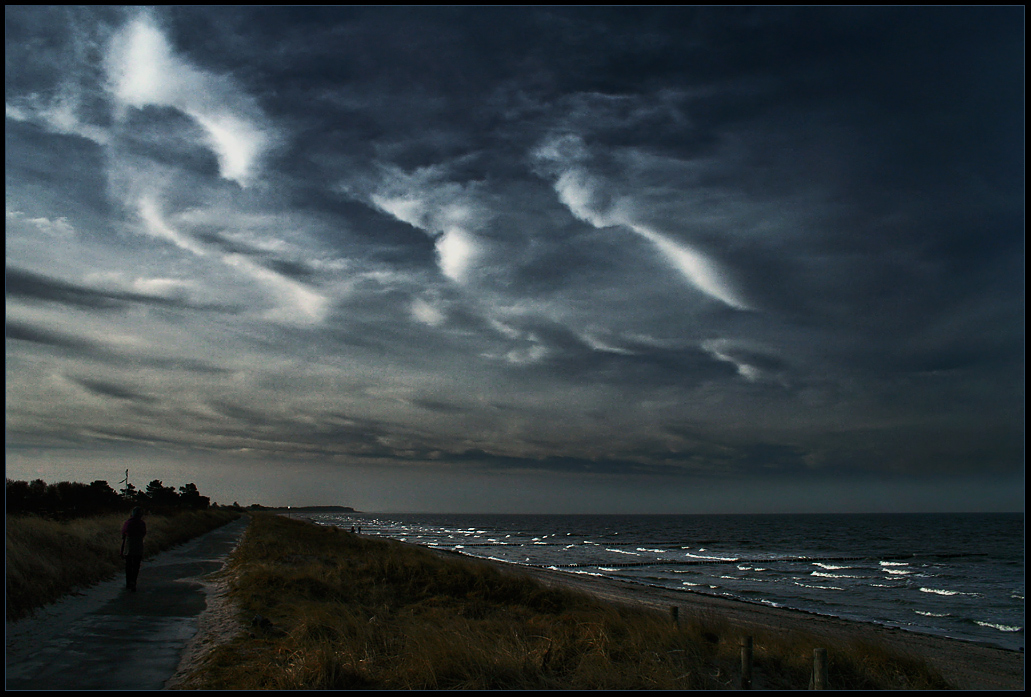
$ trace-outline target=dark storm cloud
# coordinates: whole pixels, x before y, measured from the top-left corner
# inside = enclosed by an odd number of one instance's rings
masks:
[[[156,401],[153,397],[138,392],[120,385],[98,380],[86,379],[72,379],[93,394],[133,402],[152,403]]]
[[[47,384],[62,425],[81,419],[83,432],[209,448],[512,472],[799,478],[809,475],[1013,471],[1022,463],[1024,316],[1023,10],[1019,8],[356,8],[183,6],[162,8],[9,8],[7,12],[7,325],[11,420],[20,432],[51,428],[24,403],[46,404],[35,385]],[[110,413],[78,411],[82,388],[110,405]],[[88,376],[72,393],[54,375]]]
[[[635,462],[625,459],[596,459],[554,456],[537,459],[500,456],[477,450],[449,454],[447,460],[453,462],[470,464],[489,469],[516,470],[590,474],[619,474],[642,475],[683,474],[684,468],[675,465]]]
[[[217,304],[196,304],[183,297],[168,297],[123,291],[103,290],[75,284],[22,269],[7,267],[5,271],[5,284],[7,296],[29,300],[52,302],[90,310],[107,310],[124,309],[134,305],[149,305],[157,308],[233,312],[239,309]]]
[[[36,343],[61,348],[94,356],[102,355],[106,353],[98,343],[22,322],[8,320],[5,325],[5,337],[13,340]]]
[[[300,281],[308,281],[317,276],[317,271],[302,261],[278,258],[274,255],[241,241],[225,237],[217,232],[203,231],[193,232],[194,238],[210,246],[221,250],[229,254],[239,254],[253,258],[257,263],[281,275]]]
[[[137,303],[169,306],[177,303],[173,299],[126,292],[103,291],[81,286],[16,268],[6,267],[5,272],[5,284],[7,295],[22,298],[47,301],[93,309],[118,309]]]
[[[113,349],[105,343],[15,320],[7,320],[5,327],[5,337],[10,340],[39,344],[64,350],[68,355],[90,361],[96,361],[133,368],[153,368],[177,372],[217,375],[230,374],[231,370],[198,359],[155,356],[135,355]]]

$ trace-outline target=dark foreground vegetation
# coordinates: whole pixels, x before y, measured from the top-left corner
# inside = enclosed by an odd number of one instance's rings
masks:
[[[211,651],[184,686],[205,689],[724,689],[740,687],[740,632],[716,616],[684,618],[675,626],[669,615],[606,604],[585,595],[543,585],[530,578],[486,562],[444,556],[411,545],[359,537],[345,531],[257,512],[244,539],[234,554],[228,571],[232,595],[249,627],[239,637]],[[809,637],[763,637],[754,634],[755,688],[805,689],[811,676],[813,647],[829,648],[831,687],[857,689],[924,689],[948,687],[940,677],[922,663],[866,645],[832,646]]]
[[[141,505],[146,509],[147,535],[145,539],[145,557],[218,527],[239,516],[235,509],[210,509],[207,497],[201,497],[193,484],[182,487],[178,493],[156,481],[144,492],[127,497],[114,491],[103,481],[84,484],[65,482],[48,485],[40,479],[30,483],[7,480],[7,508],[5,538],[6,591],[6,620],[16,620],[72,591],[111,577],[125,567],[120,555],[122,524],[132,506]]]

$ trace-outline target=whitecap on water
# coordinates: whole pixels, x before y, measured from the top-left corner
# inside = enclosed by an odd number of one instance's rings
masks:
[[[922,587],[918,589],[922,592],[948,596],[980,596],[980,594],[976,593],[956,591],[950,591],[950,590]]]
[[[1005,632],[1022,632],[1024,627],[1014,626],[1010,626],[999,624],[979,621],[975,620],[976,624],[983,627],[990,628]]]

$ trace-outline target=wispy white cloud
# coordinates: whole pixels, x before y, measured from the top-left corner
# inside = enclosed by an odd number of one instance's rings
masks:
[[[15,121],[36,123],[53,132],[82,137],[102,145],[110,144],[111,136],[107,129],[84,120],[81,115],[80,95],[76,87],[69,83],[63,85],[56,96],[48,100],[37,94],[18,97],[5,104],[5,117]]]
[[[580,334],[580,338],[590,347],[594,350],[604,353],[610,353],[622,355],[634,355],[635,351],[616,345],[608,340],[600,338],[597,332],[586,332]]]
[[[181,232],[163,218],[159,205],[152,197],[146,196],[139,201],[139,212],[144,224],[144,231],[155,238],[170,242],[178,247],[199,256],[204,256],[206,252],[203,247],[187,235]]]
[[[708,295],[736,309],[745,310],[751,309],[740,297],[715,262],[687,245],[673,240],[644,225],[628,222],[626,226],[645,239],[653,243],[674,268],[680,271],[694,286]]]
[[[305,285],[283,276],[257,264],[245,256],[237,254],[231,254],[223,256],[223,261],[228,265],[239,270],[263,286],[278,299],[278,305],[264,315],[269,320],[286,323],[306,325],[319,323],[326,318],[329,308],[328,298]]]
[[[265,314],[266,319],[293,324],[312,324],[320,322],[327,316],[329,308],[328,298],[305,285],[258,264],[242,254],[230,253],[215,256],[224,264],[248,277],[276,299],[276,306]],[[202,244],[163,217],[159,205],[154,198],[144,197],[140,202],[140,214],[144,224],[144,231],[153,237],[167,241],[198,256],[208,256],[209,250]],[[282,245],[282,240],[265,241],[264,247],[279,249]],[[196,218],[196,214],[186,214],[185,218]]]
[[[45,236],[61,239],[70,239],[76,236],[76,230],[66,217],[58,217],[54,219],[43,217],[28,218],[22,211],[5,210],[5,217],[8,224],[15,223],[25,223],[32,226]]]
[[[420,322],[433,327],[439,326],[446,321],[446,316],[439,306],[428,301],[422,298],[417,298],[411,304],[410,309],[412,316]]]
[[[217,157],[221,176],[246,187],[257,178],[260,158],[272,143],[268,131],[259,124],[260,116],[253,101],[223,77],[194,66],[187,60],[176,55],[164,34],[147,14],[143,14],[127,24],[111,41],[106,62],[110,90],[122,109],[161,106],[174,108],[193,119],[204,131],[207,145]]]
[[[681,273],[685,279],[704,294],[736,309],[745,310],[750,309],[716,262],[691,246],[638,221],[635,214],[632,197],[613,194],[604,179],[591,173],[585,162],[587,158],[586,148],[580,139],[573,136],[566,136],[548,141],[536,150],[535,157],[547,173],[554,177],[554,188],[559,199],[575,217],[597,228],[624,227],[654,245],[671,266]]]
[[[410,173],[394,167],[383,168],[381,179],[373,185],[368,200],[373,206],[397,219],[421,230],[436,239],[435,246],[438,266],[443,274],[457,283],[465,283],[483,251],[483,244],[474,232],[485,224],[488,217],[477,200],[472,187],[444,180],[442,168],[422,168]]]
[[[762,380],[771,380],[785,384],[782,361],[766,351],[762,351],[741,342],[727,339],[714,339],[701,342],[701,348],[715,359],[730,363],[735,366],[739,375],[749,382],[756,382]]]
[[[441,271],[448,277],[457,282],[461,282],[467,275],[469,269],[475,258],[477,251],[475,240],[468,232],[458,227],[451,227],[437,239],[435,246],[438,256],[438,261]]]

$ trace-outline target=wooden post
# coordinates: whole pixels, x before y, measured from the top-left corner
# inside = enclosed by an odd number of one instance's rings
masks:
[[[823,648],[816,648],[813,655],[814,659],[813,670],[813,689],[818,690],[822,690],[827,689],[828,676],[827,665],[827,650]]]
[[[751,689],[752,683],[753,638],[749,636],[741,638],[741,689]]]
[[[671,616],[673,623],[675,627],[679,628],[679,607],[674,605],[670,607]]]

